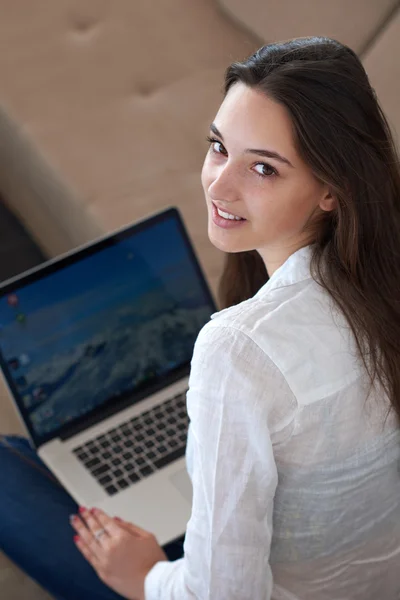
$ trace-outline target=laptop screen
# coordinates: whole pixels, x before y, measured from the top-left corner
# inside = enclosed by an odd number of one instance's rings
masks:
[[[115,403],[136,391],[147,389],[156,382],[165,382],[167,376],[190,364],[195,340],[201,328],[216,309],[178,213],[174,208],[77,251],[6,285],[0,292],[0,347],[2,368],[28,428],[37,446],[106,404]]]

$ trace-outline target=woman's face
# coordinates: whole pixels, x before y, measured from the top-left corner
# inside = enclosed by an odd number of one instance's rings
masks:
[[[290,118],[285,108],[262,93],[237,82],[229,91],[222,104],[210,129],[210,148],[206,156],[202,172],[202,182],[208,210],[208,232],[211,242],[218,248],[226,252],[257,250],[263,259],[270,275],[295,251],[310,242],[303,230],[312,217],[321,210],[333,210],[334,201],[325,185],[318,181],[296,151]],[[241,221],[226,219],[227,213],[246,219]],[[223,216],[218,215],[217,208],[224,212]]]

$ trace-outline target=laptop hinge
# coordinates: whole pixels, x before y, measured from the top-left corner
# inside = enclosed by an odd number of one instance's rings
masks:
[[[95,411],[95,412],[84,417],[77,422],[65,427],[58,435],[59,439],[65,441],[78,434],[114,415],[121,411],[162,390],[183,378],[189,375],[190,370],[190,366],[185,365],[183,368],[158,382],[140,392],[131,393],[108,404]]]

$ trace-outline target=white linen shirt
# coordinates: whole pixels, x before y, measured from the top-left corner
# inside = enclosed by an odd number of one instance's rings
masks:
[[[193,487],[192,513],[187,526],[183,557],[173,562],[161,561],[152,568],[145,580],[145,600],[398,600],[400,596],[400,431],[393,413],[387,418],[388,399],[377,389],[367,398],[368,381],[347,324],[326,293],[310,276],[310,246],[293,253],[253,298],[213,315],[197,337],[192,361],[187,404],[190,421],[186,460]]]

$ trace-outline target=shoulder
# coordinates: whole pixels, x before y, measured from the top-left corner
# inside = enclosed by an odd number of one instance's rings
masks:
[[[225,312],[224,318],[214,318],[203,327],[197,339],[193,355],[189,386],[191,393],[188,397],[192,406],[193,393],[210,399],[214,411],[221,402],[225,405],[224,412],[234,412],[237,418],[247,418],[250,413],[255,420],[259,419],[267,425],[274,443],[280,443],[290,435],[298,406],[296,398],[285,377],[250,328],[246,326],[247,319],[239,316],[238,307],[234,307]],[[236,319],[227,318],[233,313],[238,314]]]
[[[207,325],[208,329],[217,328],[230,328],[245,335],[268,354],[268,345],[275,346],[276,337],[282,337],[282,332],[290,327],[294,328],[310,325],[311,321],[317,322],[323,319],[325,323],[329,321],[328,315],[330,308],[329,298],[313,279],[309,279],[293,285],[269,289],[267,285],[259,291],[255,296],[239,304],[220,311],[211,315],[211,320]]]
[[[353,382],[360,374],[360,367],[351,331],[343,316],[334,305],[328,293],[310,277],[309,279],[290,285],[268,288],[268,285],[252,298],[235,306],[215,313],[203,332],[203,339],[225,339],[226,347],[235,339],[237,348],[244,347],[243,356],[249,355],[254,362],[257,354],[264,357],[264,365],[274,366],[295,396],[298,404],[307,404],[322,398],[328,393],[334,393]]]

